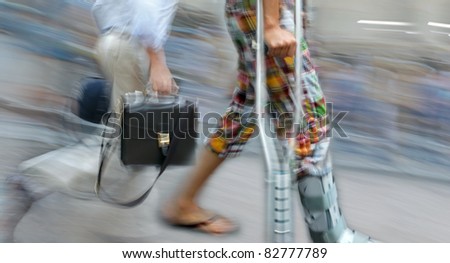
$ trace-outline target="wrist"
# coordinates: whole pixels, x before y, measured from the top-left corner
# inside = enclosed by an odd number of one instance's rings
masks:
[[[279,21],[276,20],[271,17],[266,17],[264,20],[264,29],[267,30],[275,29],[280,27]]]
[[[151,48],[147,48],[147,53],[149,57],[152,64],[165,64],[165,55],[164,50],[155,50]]]
[[[267,30],[275,29],[280,27],[280,20],[279,22],[280,16],[280,12],[281,8],[280,4],[281,0],[263,0],[263,6],[264,10],[263,14],[264,18],[264,29]]]

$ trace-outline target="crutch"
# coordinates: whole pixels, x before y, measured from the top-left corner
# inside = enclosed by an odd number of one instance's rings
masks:
[[[263,12],[263,0],[257,0],[257,33],[256,82],[256,110],[260,131],[260,137],[262,144],[265,159],[266,169],[266,210],[267,214],[266,219],[266,237],[267,241],[273,243],[290,242],[294,242],[294,225],[293,200],[292,189],[294,176],[292,164],[295,159],[294,150],[294,145],[290,145],[285,141],[281,141],[274,138],[275,136],[267,136],[266,129],[269,124],[268,115],[264,111],[267,100],[266,85],[264,33],[263,28],[264,23]],[[296,58],[295,62],[296,66],[296,83],[297,87],[294,100],[296,103],[303,101],[301,97],[301,70],[302,60],[301,53],[302,21],[301,16],[302,4],[302,0],[296,0],[296,35],[297,41]],[[294,115],[294,127],[298,124],[301,116],[303,116],[303,112],[301,104],[295,106],[298,109]],[[296,140],[291,140],[293,144]]]

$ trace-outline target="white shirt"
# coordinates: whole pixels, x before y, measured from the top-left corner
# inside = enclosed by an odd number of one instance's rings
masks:
[[[164,45],[168,37],[171,24],[177,8],[178,0],[97,0],[92,8],[93,15],[99,29],[103,32],[113,28],[118,31],[126,32],[137,38],[145,46],[157,50],[161,49]]]

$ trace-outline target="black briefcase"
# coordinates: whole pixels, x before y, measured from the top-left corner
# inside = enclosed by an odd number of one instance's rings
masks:
[[[120,143],[120,158],[124,166],[137,165],[154,165],[160,167],[157,177],[144,193],[130,201],[117,200],[106,193],[100,196],[101,188],[101,181],[105,165],[113,152],[116,144],[111,142],[118,140],[107,140],[103,139],[102,144],[99,170],[96,183],[95,190],[100,199],[106,202],[120,206],[133,207],[143,202],[150,193],[158,179],[169,165],[186,165],[195,160],[196,140],[199,136],[197,125],[199,117],[196,103],[178,96],[145,97],[139,92],[125,94],[123,98],[123,111],[121,116]]]
[[[196,141],[198,137],[197,127],[198,115],[196,103],[182,98],[178,96],[167,96],[155,98],[153,97],[124,98],[124,107],[122,120],[121,159],[124,165],[164,165],[183,165],[190,164],[194,159],[195,155]]]

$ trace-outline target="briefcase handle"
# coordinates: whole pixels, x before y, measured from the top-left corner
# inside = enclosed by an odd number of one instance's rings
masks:
[[[170,95],[161,95],[156,91],[153,90],[153,86],[151,82],[149,81],[146,86],[146,93],[148,97],[151,97],[157,99],[161,97],[166,97],[177,96],[179,93],[180,88],[179,87],[174,79],[172,79],[172,93],[171,91]]]
[[[147,93],[145,96],[144,93],[140,91],[135,91],[133,92],[129,92],[122,96],[122,104],[125,105],[129,105],[130,107],[137,106],[150,103],[157,105],[162,105],[160,106],[175,104],[179,103],[181,98],[178,94],[164,95],[157,95],[153,93],[155,92]]]
[[[168,105],[173,104],[179,102],[180,98],[181,97],[177,94],[165,95],[158,95],[148,94],[145,98],[146,101],[150,102],[154,102],[155,104]]]

